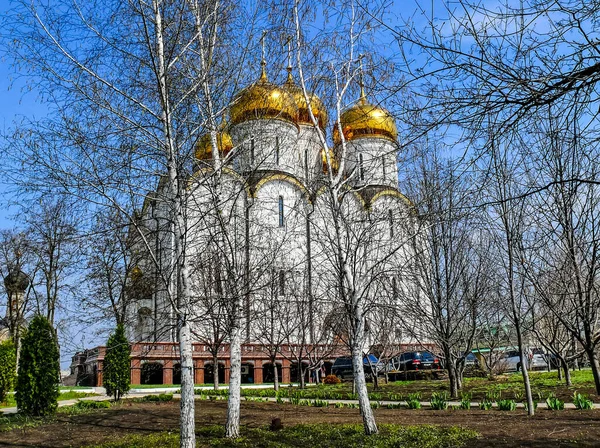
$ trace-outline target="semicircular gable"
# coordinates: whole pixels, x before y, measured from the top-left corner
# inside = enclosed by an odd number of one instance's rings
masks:
[[[370,203],[371,206],[379,199],[383,197],[394,197],[399,199],[405,203],[409,208],[414,209],[415,205],[403,194],[397,190],[392,188],[388,189],[385,189],[378,192],[371,198]]]
[[[309,202],[312,202],[309,191],[304,184],[295,177],[289,174],[283,173],[272,173],[266,175],[259,180],[254,187],[252,197],[256,198],[259,191],[262,187],[268,183],[277,181],[281,181],[286,182],[292,185],[297,187],[303,194]]]
[[[247,183],[243,177],[235,171],[228,167],[222,167],[222,174],[228,176],[242,185],[248,197],[251,197],[251,192],[249,187]],[[201,178],[199,176],[204,176],[214,171],[214,169],[210,167],[203,167],[192,174],[188,181],[188,188],[191,188],[193,182]]]
[[[353,189],[346,184],[343,188],[343,194],[349,194],[360,203],[365,210],[368,209],[368,204],[363,196],[360,191]],[[315,200],[327,191],[327,185],[322,185],[315,193]],[[343,200],[343,195],[342,198]]]

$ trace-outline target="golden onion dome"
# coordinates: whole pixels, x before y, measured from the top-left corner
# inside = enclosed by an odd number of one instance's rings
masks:
[[[136,266],[131,270],[130,274],[130,278],[135,281],[136,280],[140,279],[143,275],[143,271],[137,266]]]
[[[195,157],[199,160],[208,160],[212,159],[212,151],[211,134],[205,134],[197,141],[195,149]],[[219,132],[217,135],[217,146],[221,157],[226,157],[229,152],[233,149],[233,143],[230,135],[225,132]]]
[[[291,67],[288,67],[288,76],[286,81],[283,86],[287,92],[291,94],[298,108],[298,123],[311,125],[313,124],[310,118],[308,104],[310,104],[313,114],[317,120],[320,128],[324,130],[327,124],[328,117],[326,109],[323,103],[318,96],[313,93],[308,93],[309,102],[307,103],[303,90],[295,83],[291,71]]]
[[[361,86],[361,97],[357,104],[347,109],[341,114],[340,119],[343,134],[346,141],[350,141],[357,138],[364,137],[372,137],[385,138],[396,141],[398,134],[397,126],[394,119],[387,110],[379,106],[371,104],[367,101]],[[341,142],[337,122],[333,129],[333,140],[336,145]]]
[[[298,118],[298,109],[292,95],[283,88],[276,85],[268,81],[265,69],[265,64],[263,60],[262,64],[262,71],[260,79],[248,87],[240,91],[234,98],[230,107],[230,116],[231,124],[234,125],[248,120],[259,119],[281,119],[291,121],[296,123]]]
[[[328,149],[326,154],[325,149],[321,149],[322,170],[324,174],[328,174],[327,152],[328,153],[330,160],[331,167],[334,175],[337,174],[339,167],[339,162],[333,150],[332,149]]]

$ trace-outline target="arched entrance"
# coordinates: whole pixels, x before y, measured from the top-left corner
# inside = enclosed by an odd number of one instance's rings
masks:
[[[298,363],[293,363],[290,368],[290,380],[293,382],[300,382],[300,370],[298,367]],[[304,379],[307,384],[309,380],[310,371],[309,373],[307,366],[309,365],[306,363],[302,363],[305,370],[304,375]]]
[[[142,364],[141,375],[141,384],[163,384],[163,364],[156,362],[151,362]]]
[[[254,383],[254,367],[253,363],[242,363],[241,368],[241,382],[244,384],[249,384]]]
[[[273,365],[273,364],[269,362],[264,364],[263,365],[263,383],[274,383],[275,379]],[[277,363],[276,364],[278,377],[278,381],[281,382],[282,380],[282,368],[281,364]]]
[[[209,384],[213,383],[213,363],[207,363],[204,367],[205,372],[204,379],[205,383]],[[220,384],[223,384],[225,381],[225,365],[222,363],[218,363],[218,379]]]
[[[179,363],[177,363],[173,365],[173,384],[181,384],[181,364]]]
[[[326,361],[323,363],[325,370],[325,376],[330,375],[331,375],[333,363],[330,361]]]

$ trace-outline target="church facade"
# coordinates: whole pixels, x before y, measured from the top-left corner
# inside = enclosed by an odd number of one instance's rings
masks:
[[[259,80],[239,92],[230,104],[228,121],[216,136],[203,135],[196,144],[193,171],[187,182],[186,238],[193,327],[195,383],[211,382],[215,365],[222,382],[228,382],[228,327],[232,313],[238,312],[246,340],[242,348],[242,382],[250,383],[272,382],[276,371],[281,382],[295,381],[303,370],[327,373],[335,357],[346,354],[350,319],[348,298],[343,290],[359,298],[365,309],[368,350],[396,350],[416,348],[414,333],[408,333],[397,318],[402,308],[397,289],[407,287],[399,278],[410,257],[412,203],[398,190],[398,129],[389,111],[369,101],[361,88],[360,99],[343,111],[333,125],[333,147],[327,146],[328,113],[322,101],[314,94],[305,95],[293,78],[291,68],[283,86],[268,81],[264,63]],[[148,196],[140,217],[145,237],[135,250],[142,254],[150,246],[155,257],[143,257],[130,277],[134,299],[129,308],[128,338],[132,341],[132,384],[178,383],[179,377],[175,319],[166,278],[173,272],[169,198],[160,182],[157,190]],[[103,347],[86,352],[86,367],[95,384],[101,384]]]

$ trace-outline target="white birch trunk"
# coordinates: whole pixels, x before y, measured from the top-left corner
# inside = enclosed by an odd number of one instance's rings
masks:
[[[191,335],[188,320],[182,317],[179,329],[180,363],[181,361],[181,385],[180,418],[180,447],[193,448],[196,446],[195,434],[194,383],[192,351]]]
[[[360,344],[355,343],[352,347],[352,359],[354,375],[354,381],[358,395],[359,406],[363,420],[365,434],[369,435],[378,433],[378,429],[376,423],[373,411],[370,404],[364,370],[362,349]]]
[[[239,437],[240,423],[241,389],[241,353],[242,331],[239,315],[239,302],[236,305],[233,328],[231,332],[230,351],[230,370],[229,393],[227,408],[227,416],[225,428],[225,435],[229,438],[235,438]]]

